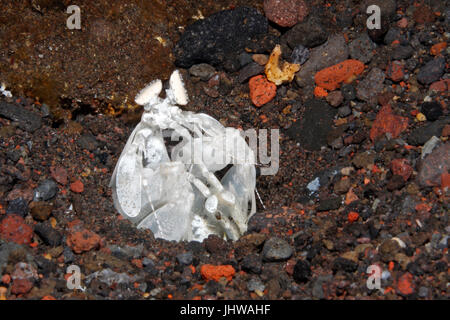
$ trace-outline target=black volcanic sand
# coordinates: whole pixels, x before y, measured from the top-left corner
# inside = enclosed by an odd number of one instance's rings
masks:
[[[391,13],[380,32],[366,32],[366,16],[357,1],[316,1],[307,4],[317,18],[294,28],[280,28],[257,13],[263,13],[261,1],[198,1],[188,7],[184,1],[166,1],[164,5],[144,5],[142,1],[131,1],[127,4],[112,1],[81,2],[83,30],[68,31],[65,27],[67,1],[33,1],[20,5],[5,0],[0,6],[0,79],[14,95],[10,98],[0,95],[0,295],[10,299],[279,299],[448,299],[448,195],[449,117],[448,113],[449,51],[445,48],[436,56],[433,45],[448,41],[450,7],[443,1],[427,1],[419,8],[407,1],[397,1],[393,11],[389,0],[374,1]],[[138,230],[115,211],[108,185],[115,164],[142,111],[131,100],[146,83],[157,78],[166,80],[187,50],[199,50],[194,35],[191,49],[182,31],[201,29],[198,9],[207,20],[211,14],[242,5],[254,8],[239,14],[251,14],[256,32],[232,48],[223,48],[223,41],[234,41],[217,33],[238,29],[237,25],[212,29],[211,24],[203,23],[213,37],[204,37],[213,49],[179,63],[191,102],[183,109],[210,114],[227,126],[246,129],[280,129],[280,168],[275,176],[257,176],[257,188],[262,199],[244,237],[235,243],[212,236],[202,242],[178,243],[155,239],[150,231]],[[365,72],[326,98],[314,97],[312,79],[303,78],[278,86],[276,98],[257,109],[249,97],[248,72],[261,73],[261,68],[245,69],[255,53],[268,55],[276,43],[281,43],[284,57],[289,60],[295,38],[312,53],[301,69],[319,70],[325,68],[315,54],[333,34],[345,38],[329,52],[344,52],[344,58],[329,56],[329,66],[351,57],[365,62]],[[216,266],[231,265],[235,272],[230,281],[225,278],[207,281],[201,267],[210,264]],[[84,291],[67,289],[65,276],[70,265],[80,266]],[[212,78],[206,82],[189,71],[190,65],[204,62],[213,64]],[[381,290],[367,288],[368,267],[375,264],[382,268]],[[408,122],[396,138],[385,131],[372,140],[371,127],[401,127],[401,116]],[[327,37],[295,37],[292,32],[320,25]],[[402,78],[399,82],[388,70],[394,60],[402,66]],[[382,106],[390,105],[394,116],[376,117]],[[184,48],[174,49],[180,41]]]

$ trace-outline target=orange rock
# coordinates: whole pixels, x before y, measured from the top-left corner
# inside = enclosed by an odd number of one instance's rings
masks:
[[[348,217],[348,221],[352,223],[358,220],[359,216],[360,215],[356,212],[352,211],[350,213],[349,211]]]
[[[432,208],[428,204],[424,203],[420,203],[415,206],[415,210],[421,212],[419,211],[426,212],[430,212]]]
[[[255,106],[259,107],[267,103],[273,99],[276,95],[276,91],[277,89],[275,84],[267,80],[266,76],[258,75],[253,77],[249,80],[250,96],[252,101]]]
[[[402,132],[407,128],[408,124],[408,118],[399,116],[394,114],[389,104],[382,107],[380,111],[379,111],[370,131],[370,137],[373,142],[379,137],[386,133],[390,133],[393,138],[397,138],[400,134]]]
[[[101,239],[99,235],[86,229],[80,231],[76,231],[69,234],[66,241],[68,246],[70,246],[75,253],[80,253],[91,250],[98,247],[100,243]]]
[[[79,180],[77,180],[70,184],[70,190],[73,192],[78,193],[82,193],[84,191],[84,187],[83,183]]]
[[[324,97],[328,96],[328,93],[324,88],[317,86],[314,89],[314,95],[317,97]]]
[[[230,282],[235,273],[235,269],[230,265],[221,265],[217,266],[213,265],[207,264],[202,266],[200,270],[202,277],[206,280],[212,280],[219,281],[221,277],[225,277]]]
[[[436,44],[431,47],[430,52],[433,55],[438,55],[447,47],[447,43],[446,42],[442,42],[437,44]]]
[[[413,275],[408,272],[407,272],[400,277],[397,282],[397,288],[399,293],[405,296],[413,294],[414,292]]]
[[[0,238],[5,239],[3,240],[15,242],[19,244],[30,244],[33,236],[33,231],[31,227],[24,223],[23,218],[19,216],[14,214],[10,214],[1,221],[0,226]]]
[[[353,202],[359,199],[357,195],[354,193],[352,188],[349,188],[351,189],[347,192],[345,200],[345,204],[348,205]]]
[[[364,70],[364,63],[358,60],[350,59],[324,69],[323,69],[316,73],[315,78],[315,83],[319,86],[326,89],[331,91],[339,88],[342,82],[352,80],[357,75],[361,74]]]

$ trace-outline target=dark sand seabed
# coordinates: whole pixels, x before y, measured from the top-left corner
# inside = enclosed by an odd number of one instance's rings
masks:
[[[300,11],[307,15],[295,27],[282,27],[264,18],[263,1],[117,1],[76,1],[81,10],[81,31],[66,28],[67,10],[70,0],[1,1],[0,3],[0,81],[13,96],[0,95],[0,299],[404,299],[449,299],[448,240],[450,229],[448,220],[450,129],[448,110],[450,5],[448,1],[428,1],[376,0],[383,14],[381,31],[367,31],[363,0],[311,1]],[[108,182],[127,139],[143,112],[134,102],[135,94],[153,79],[167,80],[175,68],[181,70],[191,102],[182,109],[209,114],[227,126],[246,129],[280,129],[280,168],[275,176],[257,176],[257,187],[262,200],[245,236],[235,243],[212,236],[203,242],[178,243],[155,239],[150,231],[138,230],[115,211]],[[280,44],[284,59],[292,63],[292,53],[299,44],[309,49],[309,57],[294,80],[277,87],[276,98],[257,108],[250,98],[248,78],[265,72],[258,63],[269,55],[276,44]],[[316,72],[351,58],[362,62],[365,70],[320,98],[313,79]],[[243,7],[255,8],[238,17],[244,26],[209,17],[218,11]],[[203,19],[215,19],[200,39],[188,41],[182,37],[191,24]],[[79,266],[85,291],[67,289],[67,267]],[[380,266],[382,290],[367,288],[368,266]],[[214,66],[199,74],[189,67],[205,62]],[[307,189],[316,181],[319,187],[315,193]],[[196,46],[213,49],[195,53]]]

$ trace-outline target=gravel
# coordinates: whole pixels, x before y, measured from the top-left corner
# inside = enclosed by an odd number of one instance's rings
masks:
[[[284,240],[279,238],[274,237],[267,240],[264,245],[262,252],[264,261],[281,261],[289,259],[293,255],[293,250],[291,246]]]
[[[406,7],[391,0],[375,0],[383,9],[382,29],[367,32],[365,9],[342,1],[309,3],[310,15],[296,26],[286,28],[267,22],[261,1],[239,1],[250,8],[219,11],[233,3],[197,1],[185,9],[179,0],[157,7],[150,1],[147,8],[133,2],[117,9],[122,13],[106,19],[95,12],[103,12],[108,3],[101,0],[95,3],[89,32],[73,33],[70,45],[55,35],[63,30],[56,21],[66,18],[63,10],[44,10],[40,16],[25,1],[19,8],[2,1],[1,10],[12,13],[5,22],[2,55],[11,58],[11,67],[0,69],[0,76],[14,97],[0,96],[0,285],[7,299],[213,299],[357,299],[361,300],[442,299],[447,289],[448,209],[448,145],[449,125],[446,63],[448,49],[435,56],[432,46],[447,38],[445,9],[439,4]],[[138,229],[116,212],[110,195],[109,180],[119,155],[142,112],[132,108],[132,98],[145,84],[156,78],[167,79],[174,68],[180,68],[191,101],[182,110],[206,113],[228,126],[245,129],[280,129],[278,173],[271,176],[257,175],[257,187],[261,200],[244,236],[234,243],[215,236],[201,242],[172,242],[156,239],[150,231]],[[262,64],[277,43],[283,46],[283,60],[303,63],[294,82],[279,85],[274,99],[258,109],[251,103],[247,81],[252,73],[264,74],[263,65],[255,71],[243,69],[257,61]],[[315,72],[349,58],[366,60],[364,73],[343,82],[325,97],[315,96]],[[69,290],[64,278],[70,265],[79,265],[85,290]],[[368,266],[380,266],[383,290],[367,289]],[[392,61],[403,65],[403,77],[397,84],[384,75]],[[20,262],[29,265],[24,269],[37,271],[38,277],[19,277]],[[318,34],[298,34],[299,29],[319,26]],[[189,75],[189,67],[205,63],[211,66],[195,71]],[[294,29],[301,44],[287,42]],[[205,270],[226,276],[208,280]],[[38,201],[53,209],[39,211]],[[22,25],[31,26],[31,33],[22,33]],[[181,58],[182,65],[172,65],[174,58]],[[19,46],[27,40],[31,46]],[[107,64],[115,60],[113,69]],[[52,47],[43,53],[38,50]]]

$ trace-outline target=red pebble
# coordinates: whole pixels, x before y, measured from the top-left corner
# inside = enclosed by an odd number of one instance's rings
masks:
[[[388,66],[386,72],[387,76],[392,80],[396,82],[403,80],[404,76],[403,66],[402,66],[400,62],[396,61],[392,61]]]
[[[100,236],[95,233],[85,229],[80,231],[71,232],[67,238],[67,245],[72,248],[73,251],[78,254],[84,252],[89,251],[95,248],[99,247],[101,240]]]
[[[219,281],[221,277],[225,277],[230,282],[235,273],[235,269],[230,265],[220,265],[218,266],[207,264],[202,266],[200,270],[202,277],[206,280],[212,280]]]
[[[352,211],[348,214],[348,220],[351,224],[352,223],[358,220],[359,216],[360,215],[356,212]]]
[[[70,190],[73,192],[78,193],[82,193],[84,191],[84,187],[83,183],[79,180],[76,180],[76,181],[70,184]]]
[[[447,43],[445,42],[441,42],[436,44],[431,47],[430,52],[433,55],[438,55],[447,47]]]
[[[33,231],[31,227],[24,223],[23,218],[15,214],[11,214],[6,217],[1,221],[0,226],[0,238],[20,244],[30,244],[33,236]]]
[[[431,90],[439,92],[448,92],[450,89],[450,79],[442,79],[444,80],[437,81],[431,84],[429,88],[429,90]]]
[[[301,0],[285,0],[281,1],[277,0],[265,0],[263,6],[265,15],[269,20],[274,22],[282,27],[291,27],[300,22],[302,22],[309,12],[309,9],[305,1]]]
[[[66,170],[62,167],[58,166],[56,167],[52,166],[50,169],[51,176],[59,183],[63,185],[66,185],[68,182],[68,175]]]
[[[406,159],[393,159],[391,163],[391,167],[392,171],[395,175],[399,175],[402,176],[405,181],[407,181],[411,175],[413,171],[413,168],[409,165],[409,161]]]
[[[317,86],[314,89],[314,95],[319,98],[322,97],[324,97],[328,96],[328,93],[324,88]]]
[[[408,126],[408,118],[399,116],[394,114],[389,104],[382,107],[380,111],[379,111],[370,131],[370,137],[372,141],[374,141],[381,136],[386,133],[390,133],[392,136],[392,138],[397,138]]]
[[[331,91],[335,90],[340,87],[341,83],[351,81],[356,76],[360,74],[364,71],[364,63],[358,60],[352,59],[348,59],[337,64],[323,69],[317,72],[314,77],[315,83],[319,86],[323,88]]]
[[[413,294],[414,292],[413,275],[408,272],[407,272],[400,277],[397,282],[397,288],[399,293],[405,296],[407,296]]]
[[[272,100],[276,95],[276,89],[277,91],[276,85],[268,80],[265,76],[261,75],[253,76],[249,81],[250,97],[255,106],[260,107],[265,104]]]

